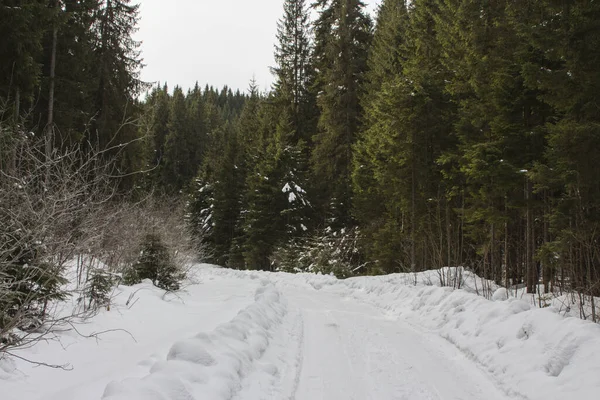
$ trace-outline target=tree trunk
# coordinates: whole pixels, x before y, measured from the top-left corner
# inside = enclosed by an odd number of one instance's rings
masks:
[[[504,252],[503,256],[504,272],[504,284],[507,289],[510,285],[509,277],[510,276],[509,269],[509,226],[508,203],[507,196],[505,196],[504,213],[505,220],[504,229]]]
[[[56,21],[55,20],[52,35],[52,44],[50,64],[50,78],[48,98],[48,115],[46,127],[45,138],[46,142],[45,151],[46,162],[50,162],[52,155],[54,136],[54,102],[55,82],[56,60],[57,37],[58,29]],[[56,3],[54,4],[55,10],[58,11]]]
[[[543,218],[543,242],[545,246],[549,241],[549,230],[547,214],[548,212],[548,208],[547,204],[548,200],[547,192],[544,190],[544,208],[545,212]],[[553,281],[552,270],[548,262],[543,265],[543,277],[544,293],[549,293],[551,288],[550,287],[551,283],[549,282]]]
[[[14,137],[17,142],[12,147],[12,153],[9,157],[8,163],[8,171],[12,172],[16,170],[17,149],[20,138],[19,139],[20,134],[19,130],[20,110],[21,93],[19,87],[17,87],[15,93],[15,101],[14,114],[13,131]]]
[[[414,142],[414,133],[413,135],[413,148],[412,163],[411,202],[411,267],[411,271],[416,273],[416,243],[415,245],[416,237],[416,212],[415,208],[416,204],[416,168]]]
[[[535,267],[533,257],[534,241],[533,214],[531,197],[532,198],[532,182],[527,178],[525,194],[526,198],[526,262],[527,293],[535,293]]]

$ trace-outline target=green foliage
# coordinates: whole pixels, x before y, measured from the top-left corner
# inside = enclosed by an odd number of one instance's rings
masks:
[[[57,28],[56,53],[53,106],[53,120],[56,128],[54,145],[57,147],[70,146],[84,139],[90,123],[98,113],[95,107],[95,95],[97,88],[96,64],[98,60],[97,46],[98,44],[95,24],[99,17],[100,0],[64,0],[55,3],[61,6],[51,8],[52,2],[44,2],[51,6],[47,9],[52,12],[52,19],[45,26],[46,30],[42,43],[44,49],[39,61],[43,66],[39,89],[36,95],[34,124],[48,119],[50,76],[49,66],[52,57],[53,39],[52,29]],[[39,129],[45,128],[42,123]]]
[[[289,122],[290,136],[286,138],[289,144],[295,144],[300,140],[308,141],[313,133],[311,129],[311,120],[315,117],[310,115],[310,109],[313,104],[314,100],[309,87],[311,60],[310,28],[309,15],[305,0],[286,0],[283,7],[284,11],[283,17],[278,23],[277,43],[275,53],[275,60],[278,65],[272,69],[276,79],[274,86],[274,100],[282,118]]]
[[[68,282],[62,275],[62,269],[57,265],[45,260],[49,258],[45,251],[44,246],[32,235],[28,235],[24,232],[15,235],[4,231],[0,233],[3,244],[0,248],[0,290],[2,294],[0,298],[0,330],[13,326],[26,331],[36,329],[43,323],[49,303],[65,299],[69,296],[63,286]]]
[[[363,3],[356,0],[321,2],[315,5],[319,12],[319,17],[316,23],[315,66],[318,70],[313,90],[318,93],[318,105],[320,113],[318,131],[314,137],[314,146],[312,150],[311,161],[316,188],[315,205],[319,208],[322,218],[326,217],[333,221],[335,228],[339,228],[350,222],[350,204],[352,195],[350,178],[352,157],[352,149],[360,123],[362,109],[359,102],[365,72],[367,68],[367,54],[371,39],[371,20],[365,12]]]
[[[443,190],[439,165],[435,162],[449,145],[448,136],[451,125],[448,116],[453,110],[444,91],[445,71],[439,63],[440,48],[433,23],[435,10],[431,1],[413,1],[409,14],[404,1],[385,1],[381,7],[372,50],[369,59],[370,70],[365,84],[367,91],[363,99],[366,122],[355,147],[353,179],[355,194],[354,213],[364,229],[366,252],[379,269],[390,272],[414,270],[432,262],[427,260],[427,236],[439,234],[431,231],[432,226],[436,228],[430,212],[431,207],[444,207]]]
[[[215,207],[214,190],[214,185],[210,183],[204,182],[201,178],[197,178],[191,188],[191,192],[188,196],[188,201],[186,205],[186,222],[193,237],[197,239],[201,245],[207,245],[210,250],[214,252],[213,240],[215,239],[212,236],[214,224],[214,215],[213,208]]]
[[[129,285],[139,283],[145,279],[151,280],[154,285],[164,290],[173,291],[179,290],[180,284],[184,277],[184,274],[180,267],[174,263],[169,250],[163,242],[160,236],[155,233],[150,233],[145,236],[140,246],[140,255],[136,263],[127,270],[124,276],[124,282]]]
[[[29,107],[32,103],[35,90],[39,84],[42,72],[42,66],[40,62],[42,51],[42,41],[45,31],[45,25],[50,21],[50,16],[44,1],[36,0],[6,0],[0,7],[0,55],[0,105],[5,106],[12,106],[6,115],[0,114],[0,119],[4,120],[10,117],[15,124],[20,116],[18,111],[21,106]],[[7,101],[6,105],[1,103]]]
[[[355,228],[347,230],[343,228],[340,232],[327,229],[316,235],[288,243],[277,250],[273,262],[275,270],[287,272],[308,272],[334,275],[341,279],[350,277],[354,275],[366,272],[366,265],[363,260],[359,247],[360,232]]]
[[[169,122],[170,106],[171,99],[166,83],[162,88],[158,87],[154,89],[146,103],[146,108],[145,112],[151,115],[151,122],[150,129],[151,141],[149,145],[148,167],[154,167],[159,165],[163,160],[165,153],[165,145],[169,130],[168,126]],[[158,168],[157,172],[161,171]],[[158,176],[153,179],[158,179]]]
[[[89,271],[89,275],[83,290],[82,291],[82,295],[80,300],[84,302],[84,310],[94,310],[103,307],[110,308],[110,294],[117,282],[114,275],[102,268],[94,268]]]
[[[186,185],[196,173],[194,168],[197,164],[193,156],[196,151],[196,147],[191,143],[192,139],[192,134],[187,111],[185,95],[180,87],[176,87],[174,91],[169,110],[167,129],[167,134],[165,138],[164,163],[162,168],[163,176],[163,186],[169,189],[171,193],[176,193]]]

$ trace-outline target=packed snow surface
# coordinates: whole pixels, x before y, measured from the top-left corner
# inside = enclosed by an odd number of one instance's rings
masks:
[[[55,339],[16,352],[16,356],[40,362],[69,365],[72,371],[36,367],[18,358],[0,359],[0,400],[140,400],[219,399],[246,400],[451,399],[461,400],[530,399],[565,399],[592,400],[600,398],[600,325],[573,318],[566,318],[551,307],[540,310],[527,301],[507,297],[507,292],[493,287],[490,300],[478,295],[477,281],[465,282],[461,290],[438,286],[435,273],[395,275],[338,280],[331,276],[235,271],[208,266],[198,266],[197,281],[175,297],[145,283],[132,287],[121,287],[110,311],[104,311],[76,329],[85,335],[105,331],[94,339],[87,339],[72,331],[58,333]]]

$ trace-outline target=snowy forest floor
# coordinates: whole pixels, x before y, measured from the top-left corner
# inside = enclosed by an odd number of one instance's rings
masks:
[[[194,283],[175,297],[145,283],[132,287],[120,286],[110,311],[104,311],[76,328],[85,335],[113,329],[128,330],[104,333],[96,339],[86,339],[72,331],[58,333],[57,338],[17,352],[18,356],[40,362],[70,365],[70,371],[37,367],[19,359],[0,360],[0,400],[76,400],[99,399],[113,400],[194,399],[272,400],[425,399],[565,399],[596,400],[600,391],[600,325],[563,315],[552,308],[534,308],[529,300],[493,295],[491,301],[474,293],[472,285],[459,290],[436,286],[423,275],[401,274],[340,280],[330,276],[235,271],[199,265]]]

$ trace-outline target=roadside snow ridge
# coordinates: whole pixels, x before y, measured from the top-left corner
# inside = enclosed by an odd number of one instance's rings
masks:
[[[267,348],[274,329],[280,325],[287,311],[286,304],[277,289],[265,279],[255,293],[255,302],[241,312],[232,320],[220,326],[210,333],[200,333],[192,338],[177,342],[171,348],[165,361],[157,362],[152,368],[149,375],[143,378],[133,378],[118,382],[113,382],[107,385],[102,400],[184,400],[207,399],[213,400],[230,399],[240,390],[242,379],[252,370],[254,361],[260,359]]]

